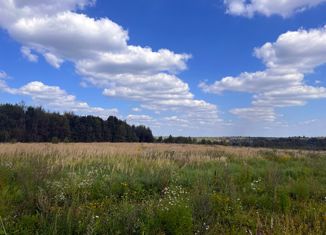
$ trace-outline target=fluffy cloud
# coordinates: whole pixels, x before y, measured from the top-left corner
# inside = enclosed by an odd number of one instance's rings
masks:
[[[142,108],[156,111],[172,111],[179,115],[189,111],[190,118],[195,117],[203,122],[218,121],[217,107],[204,101],[195,99],[187,84],[175,75],[187,68],[186,61],[192,57],[188,54],[179,54],[167,49],[162,49],[155,51],[148,47],[142,47],[128,44],[129,37],[128,32],[119,25],[107,18],[95,19],[75,11],[82,9],[86,6],[93,5],[96,1],[88,0],[76,0],[60,1],[48,0],[44,1],[36,0],[29,1],[15,0],[7,0],[0,3],[0,26],[6,29],[13,38],[22,44],[22,55],[31,61],[37,61],[37,55],[42,55],[47,62],[55,68],[59,68],[66,61],[72,62],[75,66],[77,73],[83,77],[83,84],[95,86],[103,89],[103,94],[109,97],[116,97],[139,102]]]
[[[27,47],[22,47],[21,50],[22,55],[28,60],[31,62],[37,62],[38,60],[38,56],[32,53],[31,49]]]
[[[54,111],[63,112],[73,112],[82,115],[96,115],[105,119],[110,115],[118,115],[118,109],[106,109],[98,107],[93,107],[85,102],[80,101],[73,95],[68,94],[66,91],[57,86],[50,86],[38,81],[31,82],[19,88],[13,88],[7,85],[5,81],[0,79],[0,91],[13,95],[20,95],[30,97],[36,105],[40,105],[48,108]],[[201,113],[198,108],[192,109],[194,105],[189,105],[185,104],[185,109],[189,109],[189,112],[178,112],[178,116],[163,116],[156,118],[148,115],[140,114],[131,114],[125,117],[128,122],[129,123],[137,125],[145,125],[150,126],[155,130],[160,132],[168,127],[174,129],[178,128],[181,132],[181,127],[184,130],[200,128],[211,126],[219,122],[221,123],[221,120],[216,120],[215,105],[210,114],[207,110],[207,108],[203,108]],[[4,71],[0,73],[2,79],[8,76]],[[134,110],[138,112],[142,109],[138,108]],[[193,123],[197,123],[197,127],[193,127]]]
[[[197,102],[193,98],[193,94],[189,90],[189,86],[176,76],[162,73],[153,75],[136,75],[130,74],[114,76],[113,77],[109,76],[106,80],[104,76],[102,80],[100,80],[101,84],[96,84],[105,87],[110,87],[103,90],[104,95],[110,96],[114,96],[127,99],[131,99],[137,101],[142,101],[143,103],[157,105],[161,104],[161,106],[178,104],[178,102],[181,106],[184,100],[184,105],[187,105],[187,101]],[[96,79],[94,83],[98,82]]]
[[[9,24],[14,23],[17,19],[22,18],[29,18],[41,16],[48,15],[48,16],[58,14],[56,13],[61,12],[73,10],[82,9],[87,6],[95,4],[95,0],[55,0],[57,1],[49,0],[31,0],[27,1],[23,0],[4,0],[0,2],[0,25],[5,26]]]
[[[274,110],[273,108],[267,107],[251,107],[249,108],[239,108],[230,110],[231,113],[240,117],[241,118],[247,119],[252,121],[256,121],[273,122],[277,119],[277,115]]]
[[[191,123],[188,119],[181,118],[177,116],[172,116],[168,117],[165,117],[164,120],[166,124],[166,125],[171,126],[175,126],[178,125],[176,126],[186,127],[184,128],[190,127]]]
[[[164,49],[155,52],[150,48],[128,45],[129,36],[127,31],[117,24],[106,18],[100,19],[94,19],[82,14],[69,11],[63,11],[50,16],[44,12],[44,15],[37,15],[32,17],[28,14],[17,14],[17,18],[4,25],[10,35],[29,49],[29,52],[34,51],[45,56],[48,62],[55,67],[59,67],[64,60],[68,60],[74,62],[78,71],[82,74],[84,70],[89,70],[97,73],[114,74],[129,74],[168,72],[177,72],[186,68],[185,62],[191,57],[186,54],[176,54],[170,50]],[[17,7],[14,0],[12,7]],[[14,8],[18,13],[21,9]],[[57,5],[53,0],[53,5]],[[32,7],[29,11],[33,11]]]
[[[220,80],[215,82],[214,84],[208,85],[205,83],[200,83],[200,87],[206,92],[219,94],[227,90],[242,92],[256,93],[257,91],[261,92],[266,91],[277,89],[281,89],[285,87],[289,87],[301,85],[304,77],[304,75],[295,71],[291,72],[287,71],[283,71],[276,69],[268,69],[264,71],[260,71],[252,73],[245,72],[236,77],[226,77]]]
[[[257,13],[262,14],[266,16],[276,15],[280,15],[283,17],[287,17],[297,12],[300,12],[323,3],[326,2],[326,0],[269,0],[271,1],[265,0],[224,0],[224,4],[226,5],[228,14],[250,17]]]
[[[55,111],[61,112],[65,112],[67,111],[82,115],[96,115],[101,117],[106,118],[111,115],[118,115],[118,109],[106,109],[98,107],[92,107],[85,102],[80,101],[74,96],[69,94],[64,90],[57,86],[50,86],[46,85],[41,82],[37,81],[31,82],[19,88],[12,88],[8,86],[5,82],[0,80],[0,91],[3,91],[13,95],[21,95],[30,97],[37,105],[42,105]]]
[[[255,48],[255,54],[258,58],[262,59],[268,68],[275,69],[279,71],[291,72],[291,70],[297,71],[303,73],[313,72],[314,68],[323,64],[326,63],[326,25],[325,27],[316,29],[306,30],[301,29],[301,30],[285,33],[280,36],[275,43],[267,43],[260,48]]]
[[[155,119],[152,117],[148,115],[135,115],[131,114],[126,117],[127,122],[134,125],[140,125],[151,126],[153,128],[158,128],[160,127],[160,123]]]
[[[241,117],[250,119],[253,118],[269,121],[276,121],[275,108],[304,105],[309,100],[326,98],[326,88],[307,85],[304,79],[305,75],[309,73],[313,73],[316,67],[326,64],[326,27],[309,30],[300,30],[293,32],[288,32],[282,35],[273,43],[267,43],[260,48],[255,48],[255,55],[264,62],[267,70],[250,73],[245,72],[236,77],[226,77],[210,85],[201,82],[200,87],[207,92],[219,94],[226,90],[253,93],[253,108],[235,109],[230,112]]]
[[[108,51],[117,52],[123,52],[127,47],[128,33],[125,31],[118,25],[108,19],[103,19],[95,20],[84,15],[72,12],[62,12],[52,16],[43,16],[27,18],[19,18],[13,23],[6,26],[7,29],[11,36],[23,44],[36,51],[41,54],[50,53],[55,56],[60,58],[64,58],[68,60],[77,61],[85,59],[90,59],[99,56],[98,54]]]
[[[127,120],[134,121],[151,121],[154,119],[150,116],[146,115],[128,115],[127,118]]]
[[[322,87],[316,87],[301,85],[303,86],[285,87],[283,88],[285,89],[273,90],[253,96],[254,98],[253,104],[256,106],[264,106],[279,107],[298,106],[305,105],[307,100],[326,98],[326,88]]]
[[[83,60],[79,60],[77,64],[77,69],[82,73],[86,70],[109,75],[122,74],[153,74],[161,72],[166,72],[175,73],[181,70],[186,69],[185,61],[189,59],[191,55],[183,54],[176,54],[166,49],[161,49],[157,52],[153,52],[151,48],[144,48],[137,46],[127,46],[126,49],[118,53],[112,53],[108,52],[98,53],[95,58],[92,58]]]

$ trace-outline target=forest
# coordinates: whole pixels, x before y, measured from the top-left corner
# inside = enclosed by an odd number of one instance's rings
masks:
[[[125,121],[121,120],[113,116],[108,117],[107,120],[94,116],[79,116],[72,113],[65,113],[63,114],[45,111],[42,107],[25,106],[24,104],[4,104],[0,106],[0,142],[50,142],[54,143],[63,142],[145,142],[149,143],[153,142],[169,144],[173,143],[178,144],[191,144],[220,145],[238,147],[257,147],[270,148],[293,149],[326,150],[326,138],[320,137],[308,138],[310,137],[289,137],[285,138],[267,137],[201,137],[165,136],[154,137],[150,128],[142,125],[138,126],[130,125]]]
[[[62,114],[45,111],[42,107],[36,107],[26,106],[22,104],[4,104],[0,106],[0,142],[86,142],[153,142],[154,138],[151,130],[147,127],[130,125],[123,121],[115,117],[111,116],[106,120],[93,116],[80,116],[70,113]]]
[[[292,149],[315,150],[326,150],[326,137],[286,137],[281,138],[273,137],[199,137],[183,137],[181,136],[175,137],[171,136],[165,137],[160,136],[156,138],[154,142],[161,143],[191,144],[214,145],[218,145],[238,147],[268,148],[287,149]]]

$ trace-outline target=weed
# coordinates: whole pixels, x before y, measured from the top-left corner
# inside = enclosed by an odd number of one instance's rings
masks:
[[[326,158],[323,152],[290,151],[190,145],[130,144],[108,144],[104,143],[90,144],[60,143],[56,144],[0,144],[0,234],[192,234],[324,234],[326,221],[326,172]]]

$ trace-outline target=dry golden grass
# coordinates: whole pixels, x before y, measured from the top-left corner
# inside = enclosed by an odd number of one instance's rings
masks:
[[[322,186],[326,176],[324,172],[326,161],[325,152],[286,150],[278,150],[255,148],[196,145],[123,143],[71,143],[67,144],[31,143],[32,144],[18,143],[14,144],[0,144],[0,217],[4,222],[0,234],[6,229],[9,233],[42,234],[190,234],[253,234],[263,230],[265,234],[323,234],[325,213],[326,189]]]
[[[144,154],[150,152],[162,152],[173,151],[179,153],[183,153],[188,152],[197,154],[209,151],[215,151],[224,152],[228,154],[232,154],[244,156],[250,156],[257,155],[260,151],[269,149],[261,148],[233,147],[223,146],[196,145],[184,144],[158,144],[136,143],[71,143],[67,144],[61,143],[62,144],[39,143],[18,143],[14,144],[0,144],[0,154],[17,153],[36,153],[47,154],[48,152],[57,151],[61,153],[91,154],[107,154],[109,155],[114,154],[135,155]],[[278,152],[310,152],[312,151],[278,150]]]
[[[318,151],[290,150],[274,150],[263,148],[233,147],[223,146],[196,145],[182,144],[159,144],[137,143],[72,143],[66,144],[62,143],[58,144],[42,143],[18,143],[14,144],[0,144],[0,155],[9,155],[7,154],[18,156],[34,154],[35,155],[48,155],[53,153],[57,153],[61,156],[66,156],[68,155],[73,157],[84,156],[86,155],[91,156],[138,156],[158,155],[162,156],[167,155],[180,156],[189,156],[193,157],[198,156],[201,158],[208,156],[212,157],[212,152],[219,157],[235,156],[244,157],[259,157],[263,152],[272,151],[277,155],[289,155],[289,157],[303,157],[309,154],[313,154],[326,155],[326,152]]]

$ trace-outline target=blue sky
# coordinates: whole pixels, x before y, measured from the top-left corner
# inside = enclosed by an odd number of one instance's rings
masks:
[[[326,0],[295,0],[266,2],[261,0],[254,1],[230,0],[154,0],[79,0],[57,1],[51,0],[39,1],[5,0],[0,3],[0,103],[24,101],[27,105],[41,105],[48,110],[61,112],[72,111],[81,115],[97,115],[105,118],[109,115],[115,115],[131,123],[149,125],[157,135],[226,136],[235,135],[258,136],[324,136],[326,127],[326,82],[325,78],[326,66]]]

